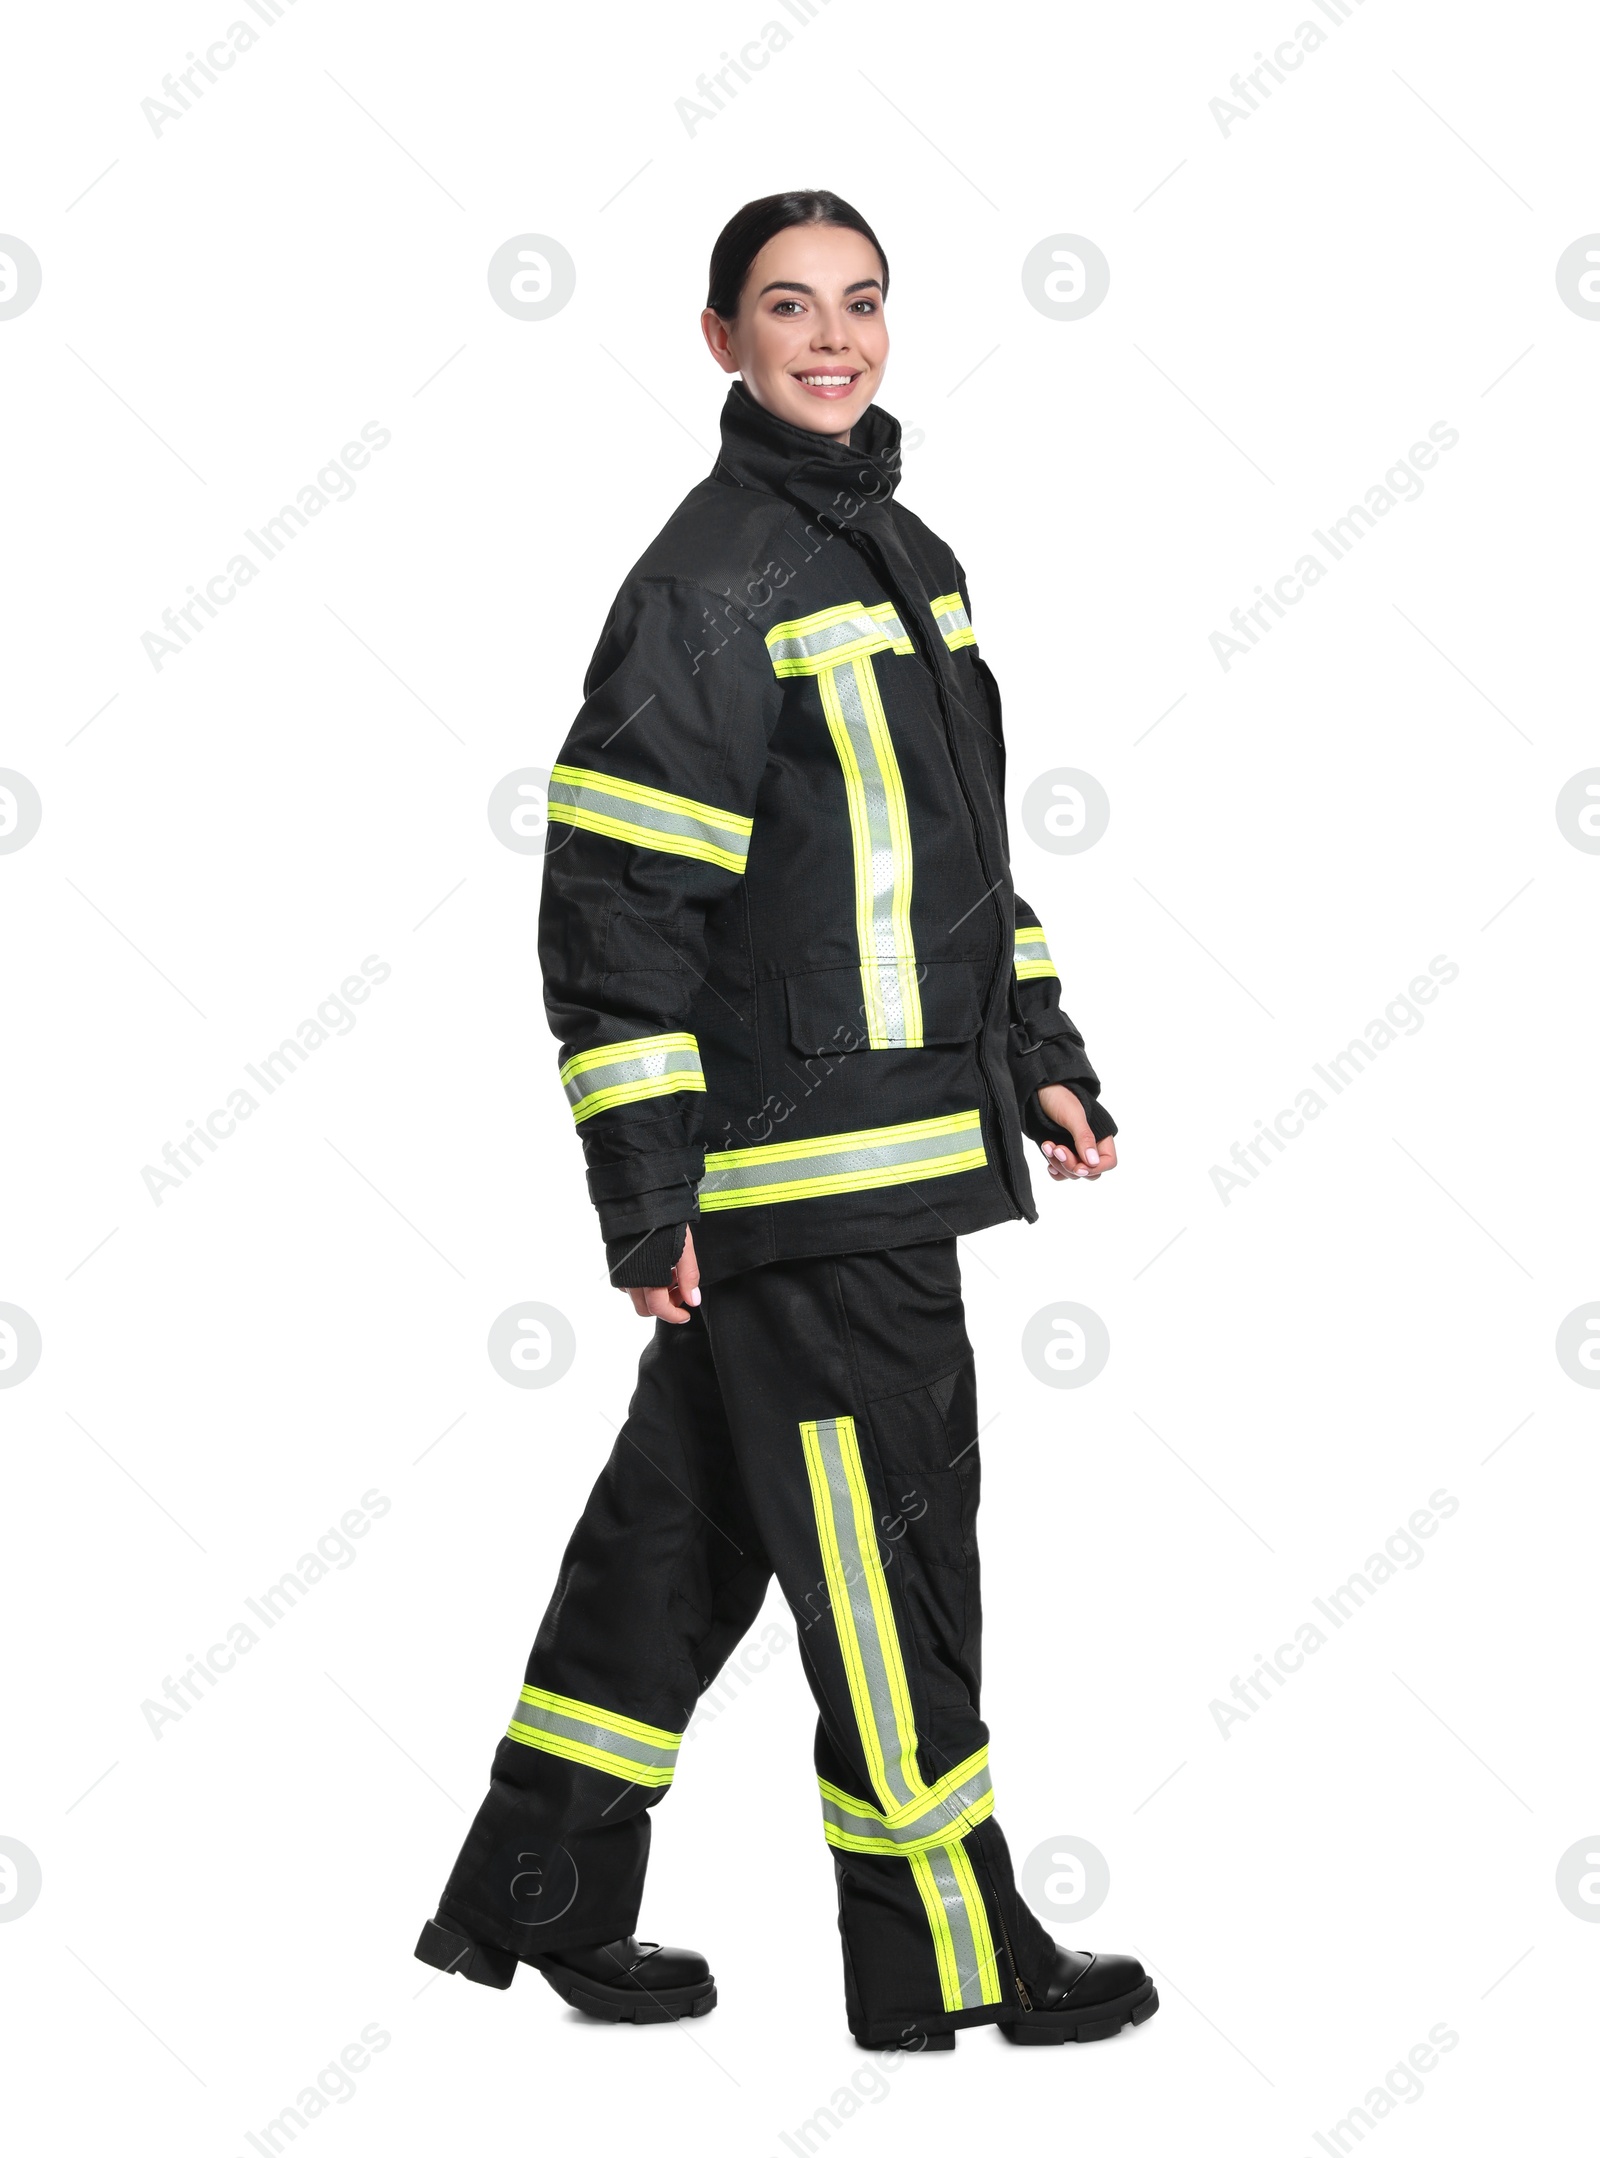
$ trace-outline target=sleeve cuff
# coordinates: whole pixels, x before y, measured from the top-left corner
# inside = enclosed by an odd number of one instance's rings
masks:
[[[682,1254],[686,1237],[687,1223],[682,1220],[649,1230],[638,1236],[624,1236],[608,1240],[606,1246],[608,1271],[612,1283],[619,1287],[666,1287],[670,1285],[673,1270]]]
[[[1110,1112],[1083,1083],[1070,1081],[1052,1082],[1066,1085],[1082,1104],[1093,1135],[1097,1140],[1114,1137],[1119,1127]],[[1028,1095],[1022,1114],[1022,1127],[1026,1136],[1036,1141],[1060,1141],[1065,1130],[1045,1114],[1035,1091]]]

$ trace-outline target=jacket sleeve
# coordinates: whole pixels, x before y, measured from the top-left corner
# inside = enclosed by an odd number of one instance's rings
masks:
[[[757,796],[780,691],[752,625],[732,630],[713,612],[717,596],[677,580],[634,578],[618,594],[586,677],[584,701],[551,772],[538,941],[548,1022],[559,1043],[558,1071],[583,1145],[589,1188],[615,1280],[637,1276],[626,1255],[651,1259],[682,1247],[674,1227],[695,1217],[704,1160],[701,1115],[705,1085],[698,1041],[690,1026],[692,999],[706,972],[706,915],[736,890],[746,863]]]
[[[1045,1114],[1037,1100],[1038,1088],[1055,1082],[1067,1085],[1083,1105],[1092,1132],[1097,1139],[1116,1135],[1117,1123],[1099,1099],[1100,1081],[1089,1059],[1081,1032],[1062,1008],[1060,975],[1038,916],[1020,894],[1014,894],[1015,936],[1011,986],[1012,1024],[1008,1037],[1008,1057],[1021,1126],[1027,1136],[1041,1142],[1059,1137],[1063,1129]],[[1005,753],[999,688],[992,671],[974,648],[971,661],[984,693],[1004,787]],[[958,589],[970,627],[971,603],[964,571],[956,564]]]
[[[1082,1034],[1060,1005],[1060,978],[1036,913],[1020,895],[1015,895],[1016,939],[1013,967],[1013,1006],[1022,1019],[1010,1032],[1010,1062],[1023,1131],[1035,1140],[1055,1139],[1061,1128],[1045,1115],[1036,1098],[1038,1088],[1055,1082],[1067,1085],[1081,1102],[1096,1140],[1116,1135],[1118,1126],[1099,1098],[1100,1082],[1088,1058]]]

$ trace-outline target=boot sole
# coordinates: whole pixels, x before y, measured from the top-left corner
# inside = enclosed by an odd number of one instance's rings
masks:
[[[718,2004],[714,1978],[694,1986],[646,1992],[636,1986],[615,1987],[572,1971],[552,1960],[530,1959],[531,1964],[568,2005],[592,2018],[613,2023],[654,2024],[704,2016]]]
[[[511,1952],[475,1942],[434,1921],[427,1921],[414,1951],[416,1958],[436,1969],[502,1990],[511,1986],[519,1959]]]
[[[1151,2018],[1160,2005],[1153,1981],[1147,1978],[1142,1986],[1130,1994],[1075,2010],[1034,2011],[1022,2020],[1002,2022],[998,2026],[1003,2038],[1014,2045],[1053,2045],[1071,2042],[1091,2042],[1116,2036],[1127,2024],[1137,2025]]]

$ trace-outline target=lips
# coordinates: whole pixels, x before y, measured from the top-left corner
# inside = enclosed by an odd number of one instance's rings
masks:
[[[792,377],[809,395],[826,400],[839,400],[851,395],[864,370],[814,370],[796,374]]]

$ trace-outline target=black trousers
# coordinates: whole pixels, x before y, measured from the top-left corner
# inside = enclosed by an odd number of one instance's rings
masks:
[[[952,1237],[904,1248],[771,1263],[714,1284],[685,1325],[658,1324],[642,1356],[628,1417],[570,1541],[490,1783],[441,1902],[476,1937],[527,1957],[623,1937],[636,1928],[654,1807],[667,1790],[690,1713],[755,1618],[774,1572],[790,1607],[819,1714],[815,1751],[824,1833],[834,1851],[849,2026],[868,2043],[1017,2016],[1022,1984],[1036,1988],[1050,1969],[1055,1945],[1018,1897],[993,1802],[979,1695],[981,1622],[975,1521],[979,1492],[975,1372],[962,1309],[956,1240]],[[762,1851],[728,1849],[729,1863],[762,1869]]]

